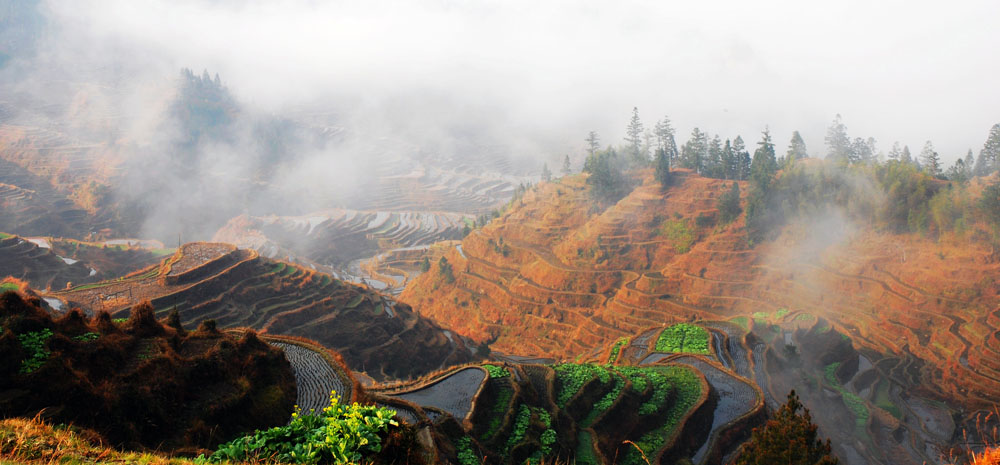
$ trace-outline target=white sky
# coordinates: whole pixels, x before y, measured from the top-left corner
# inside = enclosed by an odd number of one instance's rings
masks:
[[[217,71],[241,99],[272,110],[327,99],[363,107],[383,107],[388,102],[421,102],[394,106],[395,116],[444,124],[450,114],[496,122],[509,137],[529,139],[550,151],[580,150],[587,130],[598,130],[606,142],[619,143],[632,107],[637,105],[648,129],[662,115],[670,115],[683,143],[694,126],[726,138],[741,134],[750,146],[767,124],[782,151],[795,128],[801,131],[812,154],[822,154],[824,132],[836,113],[842,114],[851,138],[874,136],[884,152],[898,139],[916,153],[929,138],[948,163],[971,147],[977,154],[991,125],[1000,122],[1000,1],[808,1],[802,0],[736,1],[531,1],[509,0],[457,1],[205,1],[73,0],[48,3],[67,41],[82,42],[98,53],[118,46],[162,61],[164,68]]]

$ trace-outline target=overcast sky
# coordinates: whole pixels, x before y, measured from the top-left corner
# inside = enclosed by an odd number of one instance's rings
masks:
[[[822,153],[825,130],[836,113],[842,114],[851,137],[875,137],[885,152],[895,139],[909,145],[914,154],[930,138],[948,163],[971,147],[978,153],[991,125],[1000,122],[1000,29],[1000,1],[805,1],[801,0],[739,1],[445,1],[203,1],[77,0],[50,2],[47,7],[63,44],[124,60],[137,53],[166,70],[185,67],[219,73],[240,99],[274,111],[326,99],[377,108],[395,100],[426,102],[406,107],[398,117],[422,119],[429,113],[444,121],[450,114],[496,121],[510,137],[537,141],[549,151],[581,149],[587,130],[599,130],[605,142],[620,143],[632,107],[637,105],[648,128],[662,115],[670,115],[682,143],[695,126],[724,138],[740,134],[751,144],[768,124],[782,152],[793,130],[800,129],[812,154]]]

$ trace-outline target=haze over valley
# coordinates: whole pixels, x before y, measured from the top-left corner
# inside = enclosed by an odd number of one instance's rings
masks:
[[[785,460],[805,464],[985,464],[1000,452],[1000,117],[997,4],[985,1],[804,4],[783,0],[675,5],[652,2],[526,2],[96,1],[0,0],[0,457],[13,463],[179,461],[195,463],[746,464]]]

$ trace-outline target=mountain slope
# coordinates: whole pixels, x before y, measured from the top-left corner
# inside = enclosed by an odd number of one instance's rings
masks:
[[[238,249],[231,245],[216,243],[189,243],[161,263],[119,279],[84,285],[45,295],[92,312],[106,310],[117,316],[124,315],[130,305],[149,299],[161,316],[176,308],[183,323],[190,326],[212,318],[221,327],[251,327],[267,333],[306,337],[341,353],[349,366],[354,370],[366,372],[375,379],[405,378],[432,371],[447,365],[469,361],[472,355],[461,339],[426,319],[415,315],[407,305],[395,302],[364,287],[346,283],[309,269],[260,257],[255,251]]]
[[[463,239],[461,247],[446,254],[446,267],[439,263],[409,284],[401,297],[427,316],[479,341],[493,341],[494,350],[522,355],[572,357],[646,326],[691,319],[748,316],[763,312],[803,312],[825,317],[860,347],[922,361],[900,381],[976,409],[990,404],[1000,393],[1000,339],[997,288],[992,284],[1000,273],[1000,264],[989,260],[990,246],[984,242],[935,240],[915,234],[893,234],[852,223],[832,212],[818,221],[792,221],[782,228],[775,240],[748,247],[741,218],[728,225],[717,225],[716,201],[732,183],[677,171],[674,185],[663,192],[646,172],[640,185],[615,204],[601,211],[589,198],[584,176],[573,176],[532,188],[512,211]]]

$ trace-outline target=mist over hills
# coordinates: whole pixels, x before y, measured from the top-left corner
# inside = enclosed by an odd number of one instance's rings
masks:
[[[0,402],[0,459],[58,462],[64,439],[90,458],[123,457],[102,444],[149,454],[159,447],[210,462],[270,460],[310,463],[761,463],[798,444],[818,462],[956,465],[996,443],[1000,381],[1000,129],[996,115],[997,2],[842,2],[821,7],[785,0],[751,4],[724,0],[688,4],[544,2],[183,1],[0,1],[0,343],[5,347]],[[63,399],[73,390],[86,393],[80,407]],[[136,416],[146,403],[156,415]]]

